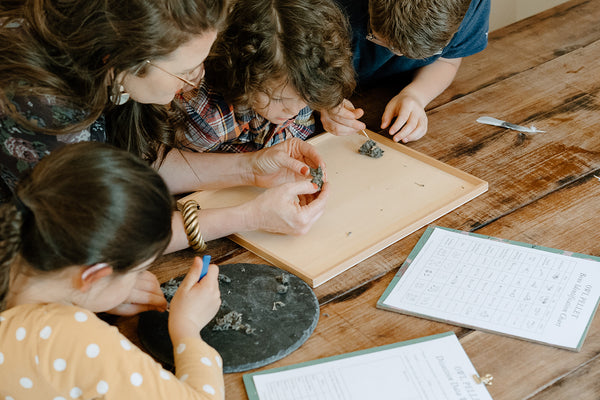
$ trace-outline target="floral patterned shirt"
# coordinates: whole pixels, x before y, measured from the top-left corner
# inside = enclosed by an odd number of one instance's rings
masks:
[[[49,154],[54,150],[67,144],[85,141],[93,141],[106,142],[106,134],[104,118],[100,118],[89,127],[79,132],[68,134],[53,135],[31,130],[21,125],[10,116],[0,110],[0,203],[7,202],[10,198],[17,182],[24,173],[32,168],[40,159]],[[51,96],[35,96],[21,95],[11,96],[8,93],[9,107],[40,127],[54,129],[66,126],[81,120],[84,116],[84,112],[60,104]]]

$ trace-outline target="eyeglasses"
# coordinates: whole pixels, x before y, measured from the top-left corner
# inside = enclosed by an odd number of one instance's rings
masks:
[[[368,28],[368,32],[365,38],[369,41],[375,44],[386,48],[390,51],[395,55],[399,56],[403,56],[403,53],[398,50],[392,46],[389,45],[384,41],[375,36],[372,31],[370,24],[369,24]]]
[[[192,80],[188,79],[176,74],[172,73],[150,61],[151,60],[146,60],[146,63],[160,70],[169,75],[178,79],[188,85],[194,88],[198,87],[198,83],[204,77],[205,73],[204,65],[203,63],[190,72],[185,75],[192,75]]]

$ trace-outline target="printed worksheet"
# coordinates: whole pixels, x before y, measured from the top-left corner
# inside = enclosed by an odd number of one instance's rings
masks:
[[[250,400],[360,400],[376,398],[382,400],[402,399],[407,400],[458,400],[462,399],[479,400],[492,400],[484,384],[476,382],[473,376],[478,376],[470,360],[453,332],[447,333],[329,358],[292,366],[245,375],[244,380]]]
[[[451,323],[462,326],[504,334],[573,350],[580,349],[591,321],[597,308],[600,295],[600,263],[598,258],[494,238],[430,226],[423,236],[379,301],[377,307]]]

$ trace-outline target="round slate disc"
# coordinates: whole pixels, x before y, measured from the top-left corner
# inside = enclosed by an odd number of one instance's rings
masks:
[[[223,360],[223,372],[228,373],[239,372],[261,367],[283,358],[301,346],[313,332],[317,324],[319,315],[319,304],[311,288],[302,280],[286,271],[272,266],[257,264],[229,264],[220,266],[219,283],[222,303],[219,311],[215,317],[200,333],[202,339],[219,352]],[[139,315],[138,335],[142,344],[151,355],[167,366],[173,367],[173,348],[168,333],[168,312],[147,311]],[[236,313],[241,314],[241,324],[238,318],[238,330],[216,330],[223,318],[227,319]],[[168,301],[172,296],[173,289],[180,283],[184,276],[163,284],[162,288]]]

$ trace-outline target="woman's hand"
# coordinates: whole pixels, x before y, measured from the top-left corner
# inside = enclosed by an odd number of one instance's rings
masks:
[[[252,161],[252,171],[254,175],[254,185],[261,187],[272,187],[280,185],[284,183],[304,180],[310,175],[310,171],[309,167],[316,168],[321,165],[323,173],[326,177],[325,164],[322,158],[318,153],[315,147],[297,138],[290,138],[290,139],[271,147],[255,152]]]
[[[165,311],[167,306],[167,302],[161,289],[158,281],[155,275],[149,271],[144,271],[139,273],[138,278],[135,284],[126,300],[118,306],[106,312],[111,314],[123,316],[131,316],[145,311],[152,310]]]
[[[255,218],[254,229],[275,233],[294,235],[301,235],[307,233],[312,226],[323,214],[329,193],[329,187],[327,183],[323,184],[320,192],[317,186],[306,179],[298,182],[287,183],[277,187],[269,189],[247,204],[249,208],[249,214]]]
[[[198,337],[201,329],[212,320],[220,308],[221,302],[218,278],[219,269],[217,265],[211,264],[206,275],[198,282],[202,268],[202,261],[199,257],[195,257],[192,267],[181,283],[170,304],[169,321],[168,320],[169,331],[172,341],[175,342],[186,337]]]

